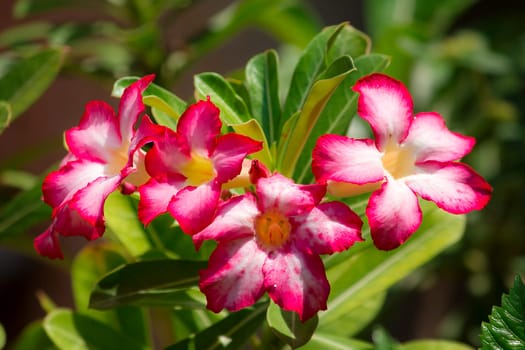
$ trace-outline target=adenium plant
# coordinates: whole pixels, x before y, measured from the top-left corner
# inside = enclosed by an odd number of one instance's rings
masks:
[[[199,328],[196,332],[223,332],[231,317],[241,317],[239,310],[256,310],[270,299],[283,310],[283,317],[299,317],[290,332],[294,333],[313,319],[327,326],[331,302],[340,305],[351,289],[338,290],[331,301],[331,281],[347,273],[331,273],[345,264],[352,266],[353,246],[364,246],[371,241],[381,250],[402,249],[425,220],[426,211],[420,207],[418,197],[431,201],[448,213],[463,214],[483,208],[490,199],[491,186],[469,166],[458,161],[472,150],[475,139],[448,130],[442,117],[436,112],[414,113],[411,96],[403,83],[375,71],[386,65],[384,57],[371,55],[362,45],[348,53],[348,42],[366,41],[365,35],[346,25],[327,28],[315,38],[300,59],[283,110],[276,91],[264,91],[278,78],[275,53],[271,51],[252,59],[246,71],[258,73],[247,78],[249,94],[238,94],[231,83],[217,75],[203,75],[196,79],[197,96],[204,98],[183,109],[170,105],[169,93],[157,86],[147,93],[164,102],[162,111],[174,116],[166,122],[157,102],[149,104],[157,122],[147,116],[143,96],[154,78],[149,75],[124,88],[117,115],[104,101],[90,102],[78,126],[67,131],[65,137],[68,153],[57,170],[47,176],[43,185],[43,200],[53,208],[51,226],[34,240],[36,251],[49,258],[63,258],[58,236],[82,236],[89,240],[101,238],[105,230],[104,204],[111,192],[119,191],[137,205],[132,214],[147,230],[162,218],[170,217],[170,225],[163,228],[175,235],[190,236],[195,252],[207,243],[208,250],[202,254],[207,267],[199,269],[199,276],[162,279],[165,273],[177,275],[179,271],[150,271],[178,293],[197,287],[205,297],[207,308],[220,316],[214,331]],[[345,133],[353,114],[352,109],[371,126],[374,138],[358,139]],[[294,162],[284,164],[283,159],[304,159],[293,153],[307,156],[312,163],[313,183],[297,183],[293,167],[305,166]],[[337,105],[348,111],[336,134],[331,124],[318,119],[324,111],[334,110]],[[157,298],[168,290],[161,285],[132,287],[138,297],[157,288]],[[366,211],[362,213],[351,197],[368,192]],[[167,248],[161,257],[166,260],[182,260],[176,248],[172,252]],[[276,332],[286,333],[270,315],[267,323]],[[173,305],[184,309],[187,303],[172,300]],[[116,270],[109,275],[118,283],[120,276]],[[110,303],[119,304],[119,287],[116,294]],[[134,256],[135,265],[149,258]],[[314,129],[325,133],[313,140]],[[348,58],[350,53],[356,56],[356,65]],[[322,62],[314,68],[304,62]],[[304,339],[308,340],[315,328],[307,327],[310,333]],[[259,314],[254,311],[244,324]],[[289,139],[305,141],[290,145]],[[344,258],[330,259],[340,253]]]

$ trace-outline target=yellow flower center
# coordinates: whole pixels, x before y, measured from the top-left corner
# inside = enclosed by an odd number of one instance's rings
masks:
[[[413,174],[414,170],[415,157],[413,153],[410,149],[391,142],[386,145],[385,149],[384,154],[382,158],[382,163],[384,168],[396,179],[401,178],[408,175]]]
[[[198,154],[192,152],[190,160],[185,164],[181,170],[181,172],[187,179],[186,184],[190,186],[198,186],[215,178],[216,174],[215,170],[212,163],[210,159],[202,156]]]
[[[275,209],[271,209],[255,218],[255,230],[257,239],[260,243],[268,248],[278,248],[285,244],[288,240],[290,235],[291,227],[289,220]]]

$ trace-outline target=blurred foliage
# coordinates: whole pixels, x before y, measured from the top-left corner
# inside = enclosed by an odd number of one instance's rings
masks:
[[[523,25],[524,3],[517,1],[502,0],[496,3],[471,0],[432,0],[428,1],[394,0],[386,1],[373,0],[364,2],[367,30],[374,43],[374,51],[393,56],[392,63],[385,72],[406,82],[413,93],[416,111],[440,111],[451,129],[476,137],[477,143],[473,152],[464,160],[486,177],[494,189],[493,197],[482,213],[470,213],[465,237],[457,248],[433,262],[424,273],[413,275],[392,299],[399,301],[405,300],[409,303],[427,298],[441,300],[448,298],[446,310],[435,310],[440,315],[433,325],[412,325],[416,332],[434,329],[438,336],[463,340],[479,346],[480,321],[487,319],[491,306],[498,303],[500,294],[510,286],[516,273],[525,274],[525,235],[523,235],[525,204],[522,197],[525,193],[525,92],[525,29]],[[389,315],[394,328],[398,318]],[[397,330],[402,338],[403,331]]]

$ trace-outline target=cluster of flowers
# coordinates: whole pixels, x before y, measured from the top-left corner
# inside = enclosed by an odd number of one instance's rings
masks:
[[[252,305],[265,293],[283,309],[297,312],[302,321],[326,308],[329,286],[320,255],[343,251],[361,239],[362,220],[345,204],[338,201],[324,201],[327,190],[334,195],[347,196],[362,192],[372,192],[366,211],[373,241],[379,249],[388,250],[399,246],[419,227],[422,217],[417,195],[452,213],[460,214],[485,207],[492,189],[477,173],[457,160],[471,152],[475,139],[448,131],[441,116],[435,113],[413,114],[412,98],[401,83],[385,75],[375,74],[360,79],[353,89],[359,93],[358,114],[371,125],[375,139],[355,139],[338,135],[324,135],[318,140],[312,155],[312,169],[318,183],[306,185],[297,184],[257,161],[250,162],[246,157],[261,150],[261,143],[235,133],[221,134],[220,112],[209,99],[190,106],[179,119],[176,131],[153,123],[145,113],[142,94],[154,76],[144,77],[127,88],[121,99],[117,116],[105,102],[95,101],[88,104],[79,125],[65,132],[65,141],[69,151],[57,170],[48,175],[43,184],[43,200],[53,208],[51,226],[34,240],[35,248],[42,255],[51,258],[63,258],[58,236],[80,235],[90,240],[99,238],[105,230],[103,212],[104,203],[109,194],[119,188],[124,193],[140,192],[138,216],[145,226],[160,214],[171,213],[185,233],[191,235],[197,249],[205,239],[219,242],[209,261],[208,268],[200,273],[200,288],[207,298],[208,308],[216,312],[225,308],[234,311]],[[232,179],[245,176],[243,195],[221,196]]]

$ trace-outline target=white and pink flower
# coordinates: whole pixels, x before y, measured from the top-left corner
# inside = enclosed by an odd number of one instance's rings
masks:
[[[417,196],[434,202],[445,211],[456,214],[462,214],[483,208],[489,200],[492,188],[485,180],[467,165],[456,161],[470,152],[475,143],[475,139],[448,130],[442,117],[438,113],[426,112],[413,115],[413,104],[410,94],[402,83],[382,74],[374,74],[358,80],[353,90],[359,93],[358,114],[370,124],[375,139],[356,139],[338,135],[324,135],[318,140],[313,152],[313,172],[319,182],[328,184],[329,191],[334,195],[347,196],[362,192],[373,191],[366,210],[372,238],[379,249],[388,250],[398,247],[420,226],[422,215]]]
[[[201,230],[212,220],[219,202],[222,184],[232,179],[240,173],[243,161],[247,155],[261,150],[263,144],[248,137],[233,133],[220,135],[222,124],[219,118],[219,109],[210,100],[198,102],[187,109],[179,119],[176,132],[164,127],[161,135],[154,140],[153,146],[146,156],[146,168],[152,179],[140,188],[139,217],[144,224],[148,224],[158,215],[168,212],[177,220],[184,233],[193,234]]]
[[[59,169],[49,174],[43,182],[43,200],[53,208],[51,225],[46,231],[34,239],[34,246],[38,253],[49,258],[63,258],[58,236],[82,236],[89,240],[98,239],[105,231],[103,212],[104,203],[109,194],[123,184],[128,192],[136,186],[143,184],[149,178],[144,168],[144,153],[140,148],[149,138],[157,132],[157,126],[153,124],[147,116],[143,117],[139,129],[134,128],[145,109],[142,100],[142,93],[155,77],[151,75],[143,78],[128,87],[124,92],[120,102],[118,116],[109,105],[101,101],[93,101],[87,104],[82,118],[78,126],[70,129],[65,133],[65,142],[69,151],[61,163]]]
[[[213,222],[202,231],[192,237],[198,248],[204,240],[212,239],[218,241],[218,246],[211,256],[207,270],[201,271],[200,289],[207,296],[207,307],[215,312],[225,309],[235,311],[254,304],[266,291],[274,302],[284,309],[296,312],[303,321],[315,315],[317,311],[326,309],[326,302],[329,292],[329,286],[319,254],[329,254],[345,250],[361,239],[360,231],[362,224],[361,219],[344,204],[339,202],[319,203],[325,194],[326,185],[299,185],[279,174],[257,180],[255,195],[249,192],[222,203]]]

